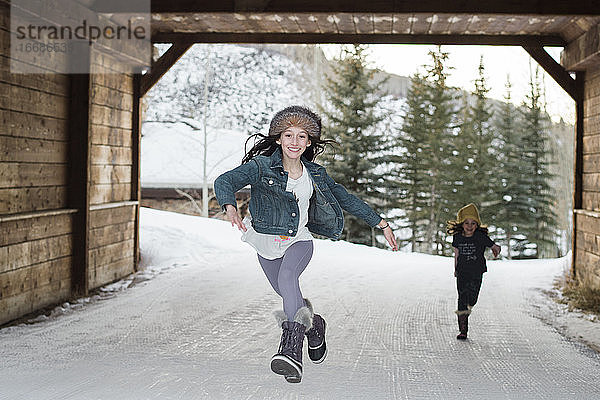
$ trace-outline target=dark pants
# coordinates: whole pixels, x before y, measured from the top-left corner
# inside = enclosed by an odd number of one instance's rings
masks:
[[[463,275],[459,274],[457,277],[458,305],[458,311],[464,311],[468,309],[468,306],[473,306],[477,303],[478,297],[482,282],[482,274],[470,275]]]

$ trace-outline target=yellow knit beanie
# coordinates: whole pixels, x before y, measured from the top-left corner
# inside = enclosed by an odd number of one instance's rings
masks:
[[[457,216],[457,223],[462,224],[465,220],[469,218],[475,220],[480,227],[482,225],[478,211],[476,206],[472,203],[465,206],[458,211]]]

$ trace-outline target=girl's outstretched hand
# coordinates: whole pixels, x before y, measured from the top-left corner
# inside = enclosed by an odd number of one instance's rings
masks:
[[[501,247],[495,244],[491,247],[492,252],[494,256],[495,257],[496,257],[500,254],[501,250]]]
[[[387,241],[392,248],[393,252],[398,250],[396,241],[395,236],[392,229],[391,229],[388,224],[388,227],[384,228],[383,231],[384,236]]]
[[[227,219],[231,222],[232,226],[237,226],[239,230],[245,231],[246,233],[247,229],[243,223],[237,212],[237,210],[233,205],[229,204],[228,204],[224,207],[226,207],[226,213]]]

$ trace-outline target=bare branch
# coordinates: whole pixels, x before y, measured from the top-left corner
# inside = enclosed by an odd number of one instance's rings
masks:
[[[194,206],[199,214],[201,215],[203,214],[201,209],[198,205],[194,198],[189,194],[179,189],[175,188],[175,190],[178,194],[187,198],[191,201]]]

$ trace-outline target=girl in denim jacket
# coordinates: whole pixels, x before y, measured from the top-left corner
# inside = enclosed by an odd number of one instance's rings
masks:
[[[221,175],[215,181],[215,194],[229,221],[243,231],[242,240],[254,247],[258,254],[258,260],[272,287],[283,299],[283,311],[275,312],[282,333],[279,351],[271,358],[271,369],[276,373],[284,376],[288,382],[297,383],[302,379],[302,348],[304,336],[307,335],[309,358],[316,363],[322,362],[326,356],[325,330],[326,324],[323,318],[314,312],[310,302],[303,298],[299,285],[299,277],[309,263],[313,252],[312,233],[335,239],[339,238],[343,229],[343,209],[361,218],[372,227],[379,226],[393,250],[397,249],[394,235],[388,224],[366,204],[331,179],[324,168],[312,161],[331,141],[321,139],[321,118],[306,107],[291,106],[275,114],[271,122],[268,136],[258,135],[262,137],[246,154],[240,166]],[[235,197],[235,192],[248,185],[252,188],[249,206],[250,215],[242,221],[237,212]]]

